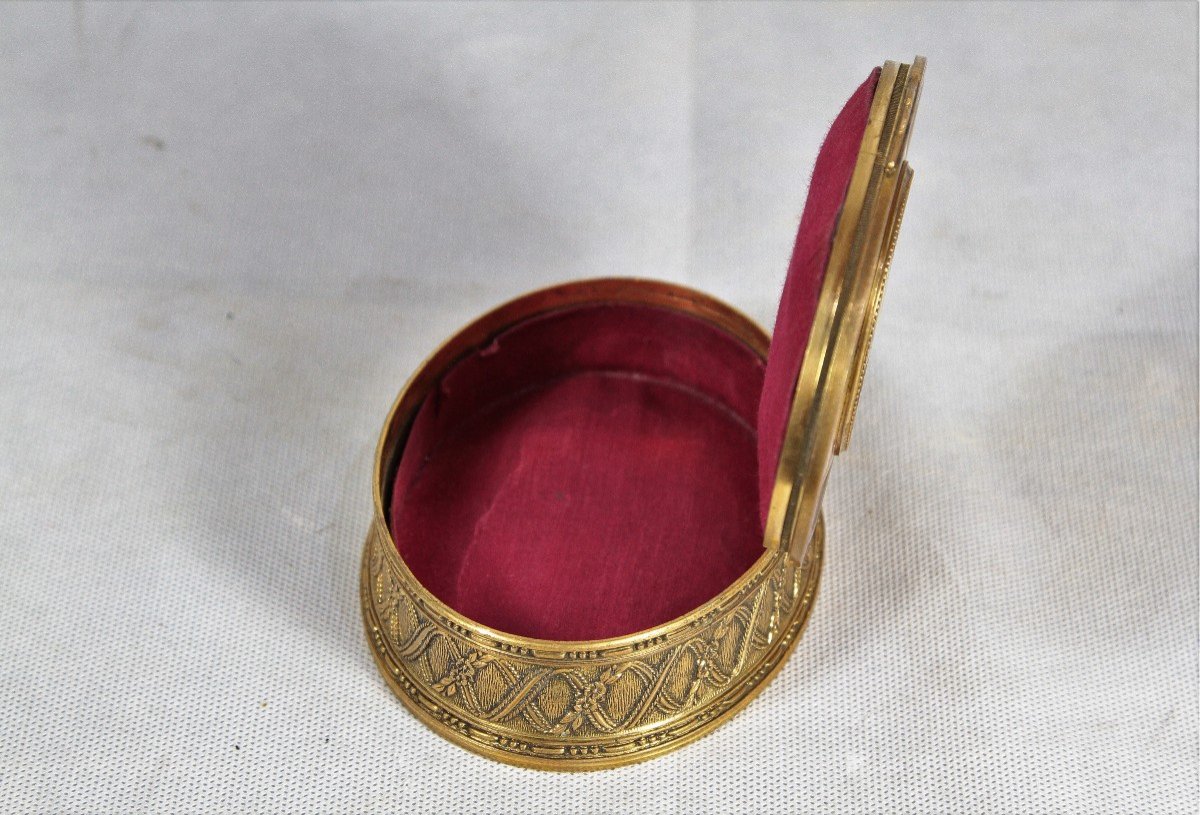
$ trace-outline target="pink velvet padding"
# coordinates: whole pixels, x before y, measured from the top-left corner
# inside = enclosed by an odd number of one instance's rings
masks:
[[[793,396],[815,315],[833,238],[861,145],[880,72],[878,67],[853,94],[831,126],[816,160],[807,200],[801,219],[777,314],[758,414],[758,479],[760,520],[765,527]]]
[[[522,322],[457,363],[425,401],[413,423],[396,476],[391,501],[391,530],[401,555],[423,585],[446,604],[478,622],[509,633],[540,638],[573,640],[607,638],[653,627],[698,607],[734,582],[763,553],[757,511],[755,420],[764,367],[756,355],[734,337],[696,317],[645,306],[595,305],[560,311]]]
[[[419,581],[450,607],[485,625],[513,634],[557,640],[601,639],[650,628],[693,610],[726,588],[758,559],[793,393],[814,319],[831,245],[861,144],[880,71],[876,69],[856,91],[834,122],[819,152],[782,294],[767,365],[734,337],[695,317],[645,306],[594,305],[571,308],[524,321],[456,363],[422,404],[412,424],[395,476],[389,505],[391,530],[399,551]]]

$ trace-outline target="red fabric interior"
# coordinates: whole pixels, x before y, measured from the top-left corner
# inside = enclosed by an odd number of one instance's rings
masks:
[[[814,318],[836,227],[860,148],[880,71],[876,68],[849,100],[830,128],[817,158],[777,314],[757,420],[759,505],[760,521],[765,526],[794,391]]]
[[[781,299],[767,365],[731,336],[697,318],[644,306],[592,305],[554,312],[518,324],[455,364],[417,412],[395,475],[389,509],[392,533],[400,553],[417,578],[443,602],[474,620],[509,633],[546,639],[583,640],[623,635],[658,625],[700,606],[728,586],[760,557],[762,536],[795,384],[813,320],[832,239],[863,135],[879,69],[855,92],[832,126],[818,156]]]
[[[418,411],[397,472],[391,503],[391,528],[400,552],[418,579],[441,600],[472,619],[510,633],[549,639],[594,639],[621,635],[661,624],[706,602],[744,573],[763,552],[757,513],[755,420],[764,367],[754,353],[726,333],[698,319],[650,307],[604,305],[555,312],[519,324],[455,365]]]

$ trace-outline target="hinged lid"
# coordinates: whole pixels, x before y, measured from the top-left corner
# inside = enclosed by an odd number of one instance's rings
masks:
[[[798,257],[807,239],[821,241],[823,234],[805,236],[805,229],[819,229],[822,205],[837,219],[830,242],[819,247],[826,257],[815,311],[800,360],[765,519],[764,546],[787,549],[798,562],[803,558],[816,527],[820,505],[833,456],[847,448],[853,426],[873,331],[913,172],[905,158],[925,65],[925,58],[917,56],[911,65],[888,62],[879,70],[865,124],[854,120],[856,102],[865,108],[870,80],[861,88],[834,125],[818,163],[789,278],[797,273],[798,263],[813,256]],[[863,134],[841,205],[812,200],[819,194],[817,173],[823,172],[822,161],[836,165],[838,150],[847,151],[847,145],[830,144],[846,133]],[[764,433],[763,415],[768,406],[760,407],[760,435]],[[815,209],[814,224],[809,223],[809,209]],[[781,303],[780,320],[785,318],[786,306]],[[781,336],[781,325],[776,325],[776,339]],[[836,168],[823,170],[836,176]],[[772,395],[764,389],[764,402]]]

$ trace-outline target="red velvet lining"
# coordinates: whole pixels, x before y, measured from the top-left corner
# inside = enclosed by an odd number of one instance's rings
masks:
[[[454,365],[417,412],[397,470],[389,510],[392,533],[401,554],[418,579],[443,602],[474,620],[509,633],[546,639],[585,640],[623,635],[664,623],[706,602],[735,581],[758,557],[792,397],[813,320],[833,237],[860,146],[879,73],[877,68],[851,98],[834,122],[817,159],[782,295],[767,367],[739,341],[697,318],[645,306],[581,306],[524,321]]]
[[[549,639],[594,639],[621,635],[661,624],[706,602],[743,574],[763,552],[757,513],[755,419],[764,368],[760,360],[740,342],[698,318],[648,307],[606,305],[573,308],[523,322],[454,366],[417,414],[398,469],[391,504],[391,526],[399,551],[418,579],[444,602],[474,620],[509,633]]]
[[[880,71],[878,67],[853,94],[831,126],[817,158],[777,314],[757,421],[758,435],[758,472],[760,521],[765,526],[794,391],[814,318],[836,227],[857,159]]]

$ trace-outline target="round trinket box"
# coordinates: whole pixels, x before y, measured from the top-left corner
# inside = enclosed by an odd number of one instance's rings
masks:
[[[747,318],[707,295],[666,283],[625,278],[567,283],[521,297],[477,319],[436,351],[404,386],[387,419],[375,457],[372,520],[362,561],[361,602],[369,644],[386,682],[415,715],[443,737],[490,758],[539,769],[598,769],[644,760],[682,746],[725,722],[770,681],[798,641],[816,599],[825,541],[820,505],[832,458],[848,444],[878,308],[912,174],[905,157],[924,68],[920,56],[912,64],[884,63],[857,89],[833,124],[819,154],[771,339]]]

